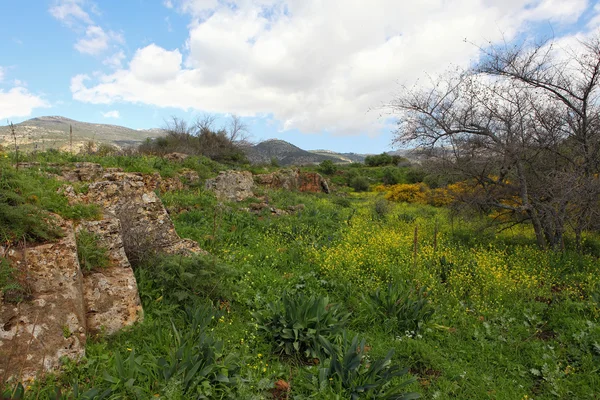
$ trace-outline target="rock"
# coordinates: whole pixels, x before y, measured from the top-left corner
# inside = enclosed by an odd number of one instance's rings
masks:
[[[247,171],[222,171],[217,177],[206,181],[206,188],[215,192],[217,199],[231,201],[240,201],[253,196],[254,181],[251,173]]]
[[[77,231],[84,230],[97,234],[100,239],[100,244],[108,249],[110,264],[107,268],[83,274],[83,285],[86,308],[87,327],[89,333],[101,333],[111,335],[128,326],[132,325],[143,318],[143,311],[138,293],[136,280],[130,264],[125,252],[121,232],[121,226],[118,219],[106,217],[100,221],[84,221],[77,227]]]
[[[179,162],[184,160],[188,158],[190,156],[188,155],[183,153],[173,152],[174,153],[170,153],[163,156],[163,158],[168,160],[171,161],[177,161]]]
[[[316,173],[306,172],[301,172],[299,176],[298,190],[302,192],[312,192],[314,193],[323,192],[328,194],[330,191],[327,182],[320,174]]]
[[[105,214],[118,218],[121,224],[124,245],[129,257],[133,257],[136,261],[143,257],[145,252],[163,252],[172,254],[193,253],[205,253],[195,242],[183,239],[179,237],[169,216],[160,199],[153,190],[155,180],[141,174],[131,173],[116,173],[112,174],[105,174],[102,181],[90,183],[86,194],[72,196],[72,190],[65,188],[63,192],[68,193],[71,202],[95,203],[101,205]]]
[[[299,211],[303,211],[305,209],[305,205],[303,204],[299,204],[294,206],[289,206],[287,209],[289,212],[294,213]]]
[[[301,172],[296,169],[287,169],[267,174],[256,175],[254,179],[256,183],[262,185],[275,189],[297,190],[303,192],[312,192],[316,193],[320,192],[329,193],[329,188],[325,179],[319,173]]]
[[[25,274],[26,284],[31,294],[31,301],[26,301],[17,305],[8,303],[0,303],[0,376],[9,377],[18,375],[23,380],[35,377],[40,370],[54,370],[60,366],[60,358],[64,356],[76,360],[84,355],[86,336],[86,324],[82,277],[77,256],[74,232],[72,224],[57,217],[57,221],[65,236],[56,242],[26,248],[12,249],[6,253],[9,262]]]

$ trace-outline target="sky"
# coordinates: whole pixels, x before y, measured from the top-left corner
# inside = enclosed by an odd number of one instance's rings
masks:
[[[242,116],[254,141],[279,138],[306,149],[328,149],[341,152],[378,153],[392,149],[394,117],[384,106],[400,93],[404,84],[410,86],[452,67],[464,67],[478,58],[480,46],[527,37],[566,39],[597,33],[600,26],[600,1],[587,0],[172,0],[0,0],[0,121],[20,122],[36,116],[59,115],[81,121],[121,125],[136,129],[160,128],[172,116],[190,121],[205,113],[217,115],[222,125],[231,114]]]

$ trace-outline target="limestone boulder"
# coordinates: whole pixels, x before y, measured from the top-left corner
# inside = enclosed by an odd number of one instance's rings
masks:
[[[77,231],[84,230],[98,235],[100,244],[108,250],[109,260],[109,266],[100,270],[83,273],[83,285],[88,333],[94,334],[99,333],[111,335],[128,326],[132,325],[143,318],[143,311],[138,293],[136,280],[132,268],[126,255],[122,238],[120,221],[116,218],[105,217],[102,221],[84,221],[77,227]]]
[[[207,189],[213,191],[218,199],[228,201],[241,201],[253,196],[254,182],[252,175],[249,171],[222,171],[216,178],[207,180],[205,185]]]
[[[16,304],[5,302],[0,303],[0,376],[24,379],[33,378],[39,372],[59,368],[62,356],[77,360],[84,355],[87,329],[83,291],[82,276],[77,256],[75,237],[72,223],[55,218],[64,236],[56,242],[27,247],[9,249],[4,256],[24,276],[23,283],[30,295],[27,301]]]
[[[256,175],[254,179],[257,184],[276,189],[297,190],[303,192],[309,192],[318,193],[320,192],[329,193],[329,187],[326,180],[319,173],[306,172],[302,172],[296,169],[285,169],[273,173]]]
[[[75,194],[73,189],[66,186],[63,190],[71,202],[78,202],[99,204],[107,215],[118,218],[121,224],[122,235],[125,249],[129,257],[141,257],[140,252],[161,252],[173,254],[205,253],[196,243],[190,240],[181,239],[176,232],[173,224],[159,197],[151,188],[150,179],[136,173],[116,173],[112,174],[105,174],[102,181],[94,182],[89,185],[87,193],[83,194]]]

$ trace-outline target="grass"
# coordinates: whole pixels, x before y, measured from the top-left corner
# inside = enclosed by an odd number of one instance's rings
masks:
[[[77,254],[80,266],[83,272],[87,273],[104,268],[108,267],[110,261],[107,248],[101,244],[99,235],[85,230],[80,230],[76,236]]]
[[[261,399],[278,398],[334,398],[341,393],[352,393],[363,384],[356,376],[363,361],[388,360],[389,365],[408,368],[407,375],[392,369],[380,392],[407,382],[400,391],[420,393],[425,399],[594,399],[600,391],[600,278],[597,274],[599,237],[590,233],[586,238],[586,252],[580,254],[568,248],[562,253],[538,250],[529,227],[510,229],[498,234],[478,231],[479,221],[453,220],[446,209],[422,205],[382,204],[379,194],[312,195],[281,191],[267,191],[270,205],[284,209],[289,205],[305,204],[305,209],[290,216],[253,215],[241,210],[246,204],[219,204],[212,194],[199,187],[161,195],[180,235],[198,241],[212,256],[187,259],[178,256],[154,259],[134,268],[145,313],[145,321],[110,338],[99,337],[88,340],[85,359],[78,363],[65,362],[59,375],[50,375],[25,390],[27,398],[54,398],[58,387],[64,396],[75,391],[111,398],[218,398]],[[320,349],[326,354],[316,364],[282,357],[269,336],[263,334],[255,317],[280,301],[283,293],[328,299],[349,315],[341,336],[328,342],[340,347]],[[359,364],[335,366],[333,354],[358,360]],[[372,313],[375,308],[399,323],[391,325]],[[354,376],[345,382],[340,376]]]

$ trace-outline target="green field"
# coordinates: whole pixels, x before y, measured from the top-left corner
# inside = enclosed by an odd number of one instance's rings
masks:
[[[197,241],[211,256],[190,258],[150,258],[134,268],[145,313],[145,321],[111,338],[101,336],[88,340],[85,359],[78,363],[65,362],[59,374],[46,376],[39,381],[8,390],[32,399],[78,398],[143,399],[404,399],[417,392],[423,399],[597,399],[600,392],[600,237],[590,234],[584,238],[583,250],[554,251],[537,249],[531,228],[525,224],[498,232],[480,229],[486,216],[456,217],[446,208],[386,201],[382,193],[353,191],[337,176],[336,192],[329,195],[263,190],[271,205],[282,209],[303,203],[304,209],[289,216],[255,215],[241,209],[256,200],[222,204],[200,186],[161,195],[180,235]],[[168,176],[181,167],[153,157],[109,157],[88,160],[145,172],[158,171]],[[24,203],[34,191],[54,192],[58,184],[34,172],[19,172]],[[205,178],[226,167],[194,157],[185,163]],[[66,204],[55,198],[53,209],[43,202],[36,205],[71,217],[78,216]],[[383,169],[358,167],[373,186],[380,181]],[[4,158],[2,178],[18,175]],[[67,157],[55,153],[37,156],[39,160],[54,161]],[[407,170],[399,170],[399,179],[406,182]]]

